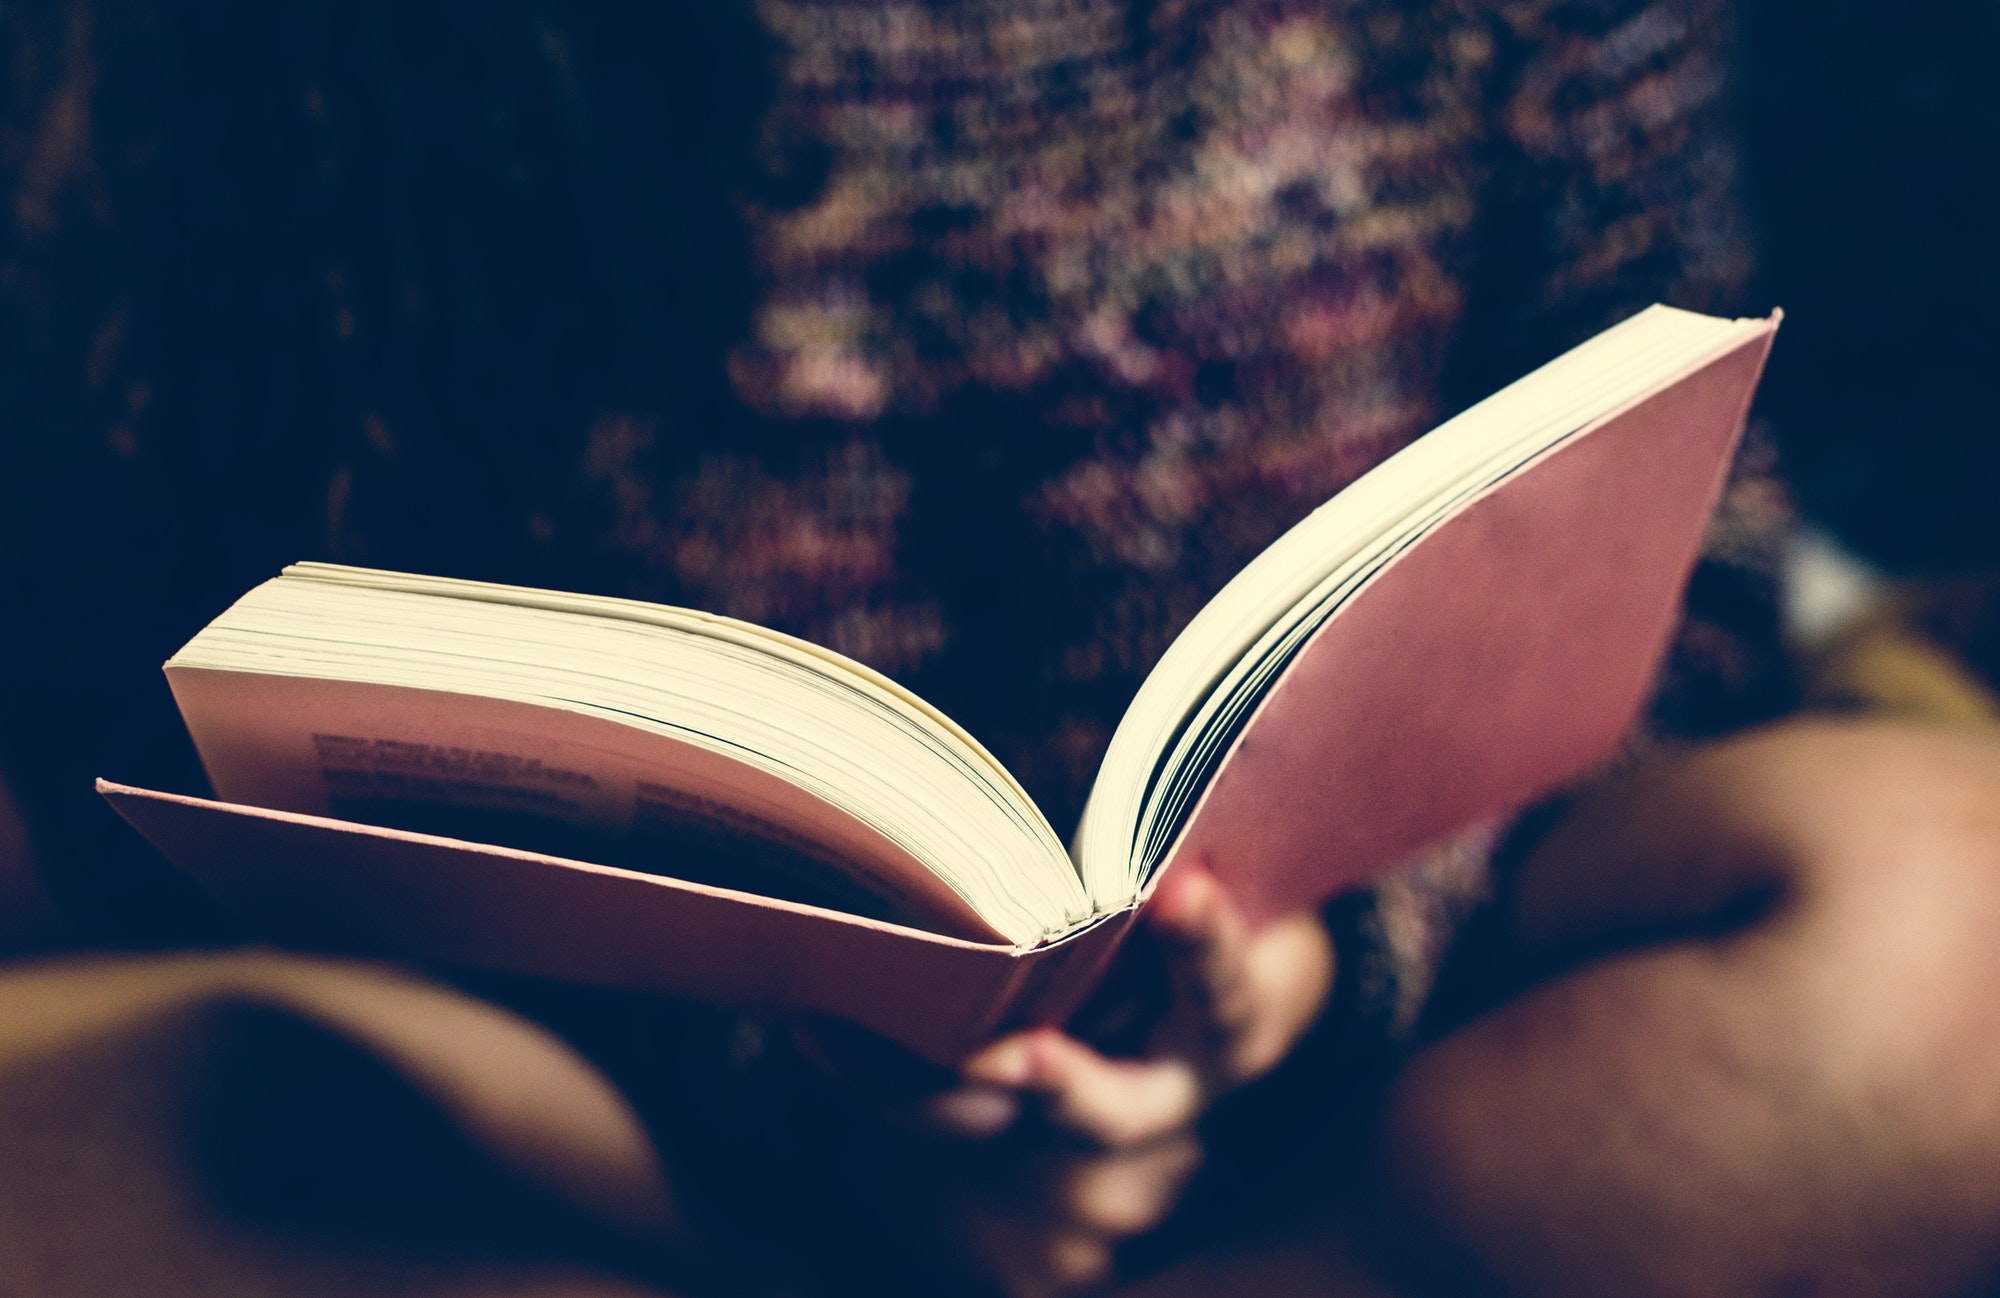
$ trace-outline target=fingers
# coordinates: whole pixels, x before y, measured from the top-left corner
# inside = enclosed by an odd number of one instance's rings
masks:
[[[981,1289],[990,1288],[1010,1298],[1051,1298],[1095,1289],[1109,1279],[1113,1269],[1115,1242],[1082,1230],[1052,1230],[1042,1223],[1002,1214],[973,1219],[966,1224],[966,1242]]]
[[[1320,1014],[1331,992],[1335,971],[1333,944],[1318,914],[1297,914],[1271,922],[1257,932],[1246,955],[1246,980],[1253,989],[1254,1011],[1242,1021],[1227,1046],[1219,1067],[1225,1084],[1233,1086],[1261,1076],[1281,1062]]]
[[[965,1076],[972,1085],[1011,1089],[1036,1098],[1048,1124],[1109,1150],[1129,1148],[1155,1141],[1186,1126],[1199,1114],[1206,1100],[1204,1084],[1188,1060],[1172,1057],[1144,1060],[1110,1059],[1054,1029],[1040,1029],[1004,1038],[966,1063]]]
[[[1255,989],[1247,976],[1251,939],[1248,927],[1224,889],[1207,872],[1188,864],[1166,876],[1147,911],[1148,923],[1165,956],[1173,993],[1169,1021],[1184,1039],[1173,1044],[1203,1057],[1215,1054],[1245,1028],[1256,1012]]]
[[[1152,1142],[1192,1124],[1207,1102],[1207,1088],[1191,1062],[1171,1056],[1152,1060],[1112,1060],[1059,1033],[1040,1034],[1034,1051],[1037,1067],[1029,1088],[1042,1094],[1045,1116],[1052,1125],[1111,1149],[1131,1148]]]
[[[1174,991],[1171,1010],[1159,1033],[1162,1048],[1185,1059],[1213,1094],[1259,1077],[1280,1061],[1318,1013],[1332,987],[1333,951],[1324,927],[1315,914],[1297,914],[1251,930],[1223,887],[1208,873],[1185,862],[1164,879],[1146,915],[1164,953]]]
[[[1051,1127],[1106,1150],[1128,1148],[1154,1141],[1192,1122],[1208,1098],[1203,1080],[1186,1059],[1171,1056],[1142,1060],[1111,1059],[1055,1029],[1034,1029],[999,1040],[965,1062],[955,1085],[943,1086],[905,1057],[870,1048],[830,1024],[799,1022],[791,1028],[795,1047],[854,1102],[903,1126],[911,1122],[972,1140],[993,1139],[1012,1128],[1030,1107]]]
[[[1009,1096],[1032,1097],[1050,1125],[1107,1149],[1125,1149],[1159,1140],[1191,1124],[1214,1097],[1271,1069],[1309,1026],[1330,990],[1333,967],[1331,943],[1316,915],[1300,915],[1271,923],[1253,932],[1215,878],[1197,867],[1182,866],[1167,878],[1146,911],[1149,930],[1163,957],[1171,990],[1170,1009],[1153,1035],[1153,1047],[1141,1058],[1111,1058],[1058,1031],[1043,1028],[1001,1039],[965,1063],[962,1083],[930,1106],[934,1121],[961,1134],[985,1136],[1004,1130],[1022,1111]]]
[[[988,1284],[1014,1295],[1070,1294],[1110,1277],[1120,1242],[1161,1225],[1202,1158],[1196,1122],[1216,1096],[1267,1071],[1286,1053],[1318,1012],[1331,984],[1332,944],[1316,915],[1303,915],[1252,929],[1211,874],[1183,865],[1165,880],[1147,908],[1145,941],[1134,945],[1130,971],[1146,980],[1127,989],[1144,1012],[1129,1015],[1107,1048],[1140,1052],[1135,1056],[1106,1053],[1053,1027],[1023,1031],[991,1043],[950,1074],[923,1071],[899,1053],[861,1050],[823,1034],[804,1035],[801,1045],[835,1077],[867,1093],[920,1136],[908,1146],[921,1159],[948,1153],[951,1174],[919,1182],[927,1206],[944,1214],[943,1241]],[[954,1147],[929,1138],[943,1134],[979,1143]]]
[[[1184,1135],[1139,1149],[1107,1155],[1066,1155],[1048,1161],[999,1203],[962,1221],[983,1274],[998,1280],[1001,1292],[1022,1297],[1071,1293],[1099,1285],[1110,1275],[1119,1243],[1154,1228],[1164,1220],[1201,1160],[1201,1148],[1192,1137]]]
[[[1116,1240],[1142,1234],[1162,1221],[1201,1162],[1201,1143],[1190,1134],[1182,1134],[1114,1155],[1075,1160],[1058,1175],[1050,1191],[1050,1201],[1062,1218],[1086,1230]]]

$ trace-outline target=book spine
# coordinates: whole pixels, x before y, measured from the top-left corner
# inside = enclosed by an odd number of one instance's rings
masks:
[[[1136,921],[1136,905],[1114,913],[1067,939],[1024,952],[1015,959],[1015,966],[990,1015],[977,1034],[980,1043],[1021,1029],[1062,1024],[1078,1011],[1100,983],[1109,964]]]

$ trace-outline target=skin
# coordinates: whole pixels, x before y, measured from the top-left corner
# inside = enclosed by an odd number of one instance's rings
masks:
[[[1365,1180],[1376,1218],[1307,1226],[1321,1238],[1400,1238],[1402,1253],[1345,1276],[1321,1270],[1301,1292],[1602,1295],[1942,1295],[1978,1292],[2000,1278],[2000,744],[1994,732],[1804,720],[1678,755],[1586,795],[1525,866],[1501,919],[1503,937],[1487,982],[1512,992],[1417,1054],[1391,1085],[1380,1124],[1380,1166],[1341,1170]],[[968,1063],[958,1084],[917,1099],[915,1121],[946,1153],[916,1179],[939,1203],[947,1252],[985,1287],[1023,1297],[1087,1290],[1111,1275],[1117,1244],[1163,1221],[1201,1159],[1198,1118],[1215,1099],[1272,1068],[1321,1010],[1331,981],[1331,944],[1311,916],[1249,931],[1211,877],[1170,878],[1153,921],[1169,955],[1172,1006],[1140,1058],[1112,1058],[1053,1030],[1006,1038]],[[944,1172],[980,1147],[992,1151],[985,1175]],[[1228,1288],[1227,1270],[1207,1269],[1201,1289]]]
[[[1941,1295],[1980,1292],[2000,1278],[2000,775],[2000,734],[1990,731],[1805,721],[1688,754],[1588,798],[1526,866],[1512,910],[1508,960],[1536,984],[1418,1055],[1398,1081],[1386,1124],[1387,1166],[1415,1235],[1458,1243],[1459,1275],[1509,1292],[1640,1295]]]
[[[827,1029],[800,1028],[795,1042],[857,1106],[875,1113],[882,1161],[895,1170],[878,1192],[900,1243],[925,1252],[938,1284],[1028,1298],[1089,1290],[1111,1277],[1118,1244],[1163,1222],[1203,1158],[1198,1120],[1218,1098],[1272,1070],[1320,1014],[1333,981],[1333,946],[1317,915],[1298,915],[1251,930],[1212,875],[1177,867],[1148,906],[1148,949],[1157,955],[1165,1002],[1137,1051],[1111,1055],[1054,1028],[1024,1032],[996,1041],[942,1081]]]
[[[1391,1084],[1381,1115],[1379,1163],[1329,1171],[1362,1182],[1373,1220],[1318,1218],[1235,1258],[1207,1258],[1149,1282],[1148,1293],[1751,1295],[1764,1298],[1991,1293],[2000,1271],[2000,731],[1798,721],[1666,759],[1585,796],[1524,867],[1503,911],[1500,950],[1487,974],[1497,1002],[1417,1053]],[[1199,1119],[1215,1100],[1273,1068],[1322,1010],[1332,979],[1332,945],[1309,915],[1249,930],[1214,879],[1190,870],[1165,881],[1149,923],[1166,985],[1165,1007],[1136,1053],[1111,1056],[1059,1031],[1026,1033],[994,1043],[947,1085],[856,1084],[900,1133],[909,1240],[931,1242],[950,1279],[1007,1295],[1052,1295],[1094,1288],[1110,1277],[1119,1244],[1160,1224],[1202,1160]],[[1410,1246],[1387,1264],[1350,1245],[1387,1234]]]
[[[1317,915],[1295,915],[1252,931],[1213,876],[1188,868],[1165,879],[1148,912],[1152,935],[1164,954],[1170,989],[1169,1008],[1140,1057],[1112,1058],[1073,1037],[1048,1029],[1000,1040],[964,1065],[965,1083],[931,1102],[932,1120],[965,1136],[979,1135],[972,1105],[984,1100],[989,1131],[995,1109],[1032,1106],[1062,1151],[1005,1211],[983,1215],[969,1234],[974,1254],[1010,1295],[1050,1295],[1098,1284],[1111,1274],[1117,1244],[1162,1222],[1201,1160],[1198,1119],[1215,1100],[1275,1068],[1321,1011],[1333,982],[1333,946]]]

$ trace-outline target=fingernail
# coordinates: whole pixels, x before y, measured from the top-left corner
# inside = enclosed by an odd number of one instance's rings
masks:
[[[1018,1087],[1027,1084],[1034,1074],[1034,1058],[1031,1038],[1015,1037],[995,1044],[967,1062],[963,1071],[968,1078],[999,1086]]]
[[[1198,919],[1212,902],[1215,885],[1206,874],[1192,873],[1178,876],[1170,876],[1162,884],[1161,895],[1156,896],[1153,909],[1157,920],[1179,927],[1190,925]]]

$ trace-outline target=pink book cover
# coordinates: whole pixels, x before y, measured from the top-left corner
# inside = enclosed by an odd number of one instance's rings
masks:
[[[1680,618],[1680,597],[1727,476],[1778,321],[1561,442],[1465,505],[1386,565],[1315,633],[1253,712],[1201,796],[1162,868],[1184,857],[1205,862],[1255,920],[1317,904],[1482,821],[1506,815],[1584,775],[1613,756],[1638,719]]]
[[[837,912],[648,874],[491,845],[130,787],[99,780],[98,789],[127,821],[261,934],[292,947],[451,964],[675,995],[748,1008],[817,1011],[860,1023],[940,1063],[959,1059],[1002,1030],[1065,1019],[1089,992],[1133,915],[1128,908],[1060,942],[1028,950],[964,940]]]
[[[1637,718],[1677,622],[1680,594],[1727,474],[1776,321],[1568,438],[1465,504],[1376,572],[1309,640],[1248,718],[1166,858],[1203,860],[1255,919],[1310,906],[1394,867],[1416,851],[1573,781],[1612,755]],[[104,797],[168,857],[265,936],[300,947],[465,965],[763,1008],[822,1012],[855,1021],[945,1063],[1011,1026],[1062,1021],[1085,999],[1135,918],[1129,906],[1058,942],[1028,949],[951,937],[801,904],[533,852],[99,782]]]

